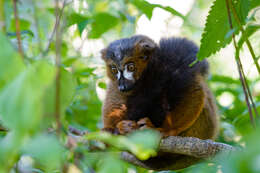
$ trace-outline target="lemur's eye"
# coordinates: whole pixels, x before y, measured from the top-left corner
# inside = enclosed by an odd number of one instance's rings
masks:
[[[132,64],[128,64],[127,66],[127,70],[131,72],[132,72],[136,69],[135,68],[134,64],[130,63]]]
[[[115,66],[111,66],[111,71],[113,74],[117,74],[118,72],[117,68]]]

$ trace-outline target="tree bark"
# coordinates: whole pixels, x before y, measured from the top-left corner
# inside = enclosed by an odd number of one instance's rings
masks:
[[[236,151],[237,149],[229,145],[217,142],[210,140],[202,140],[197,138],[191,137],[187,137],[171,136],[161,140],[159,147],[159,152],[167,153],[176,154],[175,156],[180,156],[169,164],[170,158],[166,161],[164,160],[167,164],[160,163],[160,158],[157,160],[151,160],[143,161],[139,160],[133,155],[127,152],[121,152],[121,159],[133,164],[147,169],[156,170],[175,170],[182,169],[191,165],[197,162],[202,159],[210,158],[214,156],[218,153],[223,151],[228,152]]]

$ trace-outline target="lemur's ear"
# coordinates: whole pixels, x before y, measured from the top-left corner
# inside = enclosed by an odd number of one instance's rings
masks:
[[[101,57],[104,61],[106,58],[106,56],[107,48],[105,48],[101,50]]]
[[[140,46],[145,50],[149,50],[149,51],[153,50],[156,46],[156,44],[151,40],[144,40],[140,42],[139,45]]]
[[[135,46],[138,52],[152,52],[156,47],[156,43],[152,40],[150,38],[146,37],[147,38],[144,38],[138,41],[137,42]]]

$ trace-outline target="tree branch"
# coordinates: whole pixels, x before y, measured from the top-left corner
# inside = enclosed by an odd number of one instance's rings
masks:
[[[55,116],[57,129],[56,130],[57,134],[61,133],[60,132],[61,125],[60,116],[60,83],[61,73],[60,69],[61,63],[61,39],[60,22],[60,15],[62,14],[59,14],[59,0],[55,0],[55,8],[56,22],[55,26],[56,34],[56,45],[55,43],[56,51],[56,56],[55,60],[56,70],[56,77],[55,94]],[[66,0],[64,0],[63,7],[64,5]]]
[[[49,38],[47,46],[43,53],[43,57],[44,56],[48,53],[50,46],[52,42],[58,26],[60,25],[60,21],[62,17],[63,12],[67,2],[65,1],[67,0],[64,0],[60,11],[59,10],[59,15],[57,10],[56,12],[56,18],[54,27],[52,32]]]
[[[217,142],[215,142],[211,140],[202,140],[197,138],[191,137],[170,136],[170,137],[161,140],[159,148],[159,152],[165,152],[175,154],[179,154],[187,156],[192,156],[190,157],[183,157],[170,164],[166,165],[160,165],[158,166],[157,164],[150,161],[142,161],[138,160],[135,156],[127,152],[122,152],[121,156],[122,160],[124,160],[135,165],[148,169],[155,170],[165,170],[169,169],[172,170],[176,170],[184,168],[189,166],[195,163],[201,159],[204,159],[209,158],[214,156],[218,153],[223,151],[228,152],[236,151],[237,149],[229,145]]]
[[[14,10],[15,22],[16,30],[16,34],[18,45],[18,50],[22,58],[24,58],[24,55],[22,47],[21,33],[20,29],[20,25],[18,13],[17,4],[17,0],[13,0],[13,6]]]
[[[161,160],[157,158],[158,156],[149,159],[144,161],[139,160],[132,154],[128,152],[121,152],[121,159],[137,166],[152,170],[176,170],[185,168],[197,162],[202,159],[205,159],[213,157],[220,152],[229,152],[238,151],[238,149],[226,144],[212,141],[213,140],[204,140],[192,137],[169,136],[169,137],[161,139],[160,144],[158,148],[158,153],[170,153],[171,156],[167,155],[167,160],[164,158]],[[79,136],[83,136],[87,133],[70,126],[69,128],[69,132],[75,135]],[[173,155],[174,161],[169,158]],[[178,159],[175,157],[178,156]]]
[[[245,40],[249,50],[254,62],[258,72],[260,75],[260,69],[259,62],[258,64],[257,58],[255,54],[251,44],[247,36],[246,38],[245,36]],[[235,19],[238,24],[240,29],[243,35],[244,33],[245,35],[245,31],[238,16],[237,12],[234,6],[233,5],[232,1],[228,1],[230,2],[230,6]]]
[[[249,100],[249,98],[253,106],[255,106],[254,102],[252,97],[249,97],[251,94],[249,87],[247,83],[246,78],[244,74],[242,64],[240,59],[239,50],[236,41],[234,33],[232,33],[232,38],[234,46],[236,50],[236,52],[235,56],[238,69],[240,79],[243,89],[245,96],[246,103],[248,108],[250,118],[252,126],[255,128],[255,121],[252,112],[251,106]],[[226,5],[227,9],[228,19],[231,31],[233,28],[231,15],[230,4],[232,7],[232,2],[229,1],[231,0],[226,0]],[[254,109],[256,115],[258,115],[257,111],[258,110]]]

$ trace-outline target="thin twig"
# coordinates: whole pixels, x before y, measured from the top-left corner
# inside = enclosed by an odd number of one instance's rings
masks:
[[[54,38],[54,36],[56,32],[58,25],[60,25],[60,21],[62,17],[63,12],[66,5],[66,0],[64,0],[62,6],[61,10],[59,11],[61,12],[57,11],[56,10],[57,15],[56,13],[56,18],[54,27],[52,32],[49,38],[47,46],[43,53],[43,56],[45,56],[48,52],[50,48],[50,46]]]
[[[252,112],[251,106],[249,102],[247,89],[246,88],[245,79],[242,73],[242,69],[243,69],[240,59],[239,54],[239,52],[238,52],[234,55],[236,55],[236,61],[239,73],[239,75],[242,86],[244,92],[245,98],[249,113],[252,126],[255,127],[255,123],[254,118]],[[226,2],[227,11],[228,15],[228,19],[231,31],[233,28],[232,21],[230,11],[229,0],[225,0]],[[237,52],[238,50],[238,47],[236,42],[234,33],[232,33],[232,37],[234,46],[236,50]]]
[[[242,64],[239,58],[239,63],[243,77],[244,78],[245,84],[249,98],[255,113],[256,117],[260,118],[259,114],[258,113],[255,103],[250,90],[246,77],[244,72]],[[239,55],[239,52],[238,53]]]
[[[19,0],[13,0],[13,4],[14,12],[15,19],[16,33],[17,40],[18,44],[18,48],[19,54],[20,54],[23,59],[24,57],[24,55],[22,47],[22,42],[21,38],[20,25],[19,19],[17,5],[17,1]]]
[[[61,73],[60,68],[61,60],[61,56],[60,52],[61,48],[61,40],[60,23],[59,4],[59,0],[55,0],[55,4],[56,8],[55,12],[57,24],[56,25],[56,44],[56,57],[55,61],[56,69],[56,79],[55,92],[56,90],[55,99],[55,114],[57,129],[57,134],[61,133],[60,132],[61,127],[60,116],[60,83]]]
[[[246,87],[249,97],[250,100],[256,116],[259,117],[258,111],[257,111],[255,103],[251,93],[250,90],[248,83],[246,79],[245,72],[244,74],[243,68],[241,68],[242,74],[245,80],[245,83]],[[256,57],[250,42],[248,39],[248,37],[244,38],[246,39],[246,43],[248,47],[253,59],[255,64],[258,71],[259,73],[259,65]],[[235,19],[239,25],[240,29],[243,35],[244,33],[245,35],[245,32],[238,16],[236,10],[233,5],[231,1],[230,4],[230,5],[235,18]],[[239,49],[236,48],[237,54],[239,54]],[[242,67],[242,64],[240,60],[239,61],[240,67]]]
[[[255,54],[251,44],[248,38],[249,37],[245,37],[245,40],[247,45],[252,57],[257,69],[259,74],[260,74],[260,68],[259,64],[257,60],[257,58]],[[235,19],[238,24],[241,31],[244,36],[245,32],[245,31],[243,27],[236,11],[236,10],[233,5],[231,1],[230,3],[230,6],[233,13]]]

